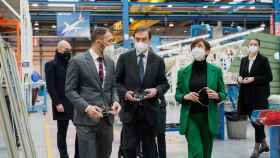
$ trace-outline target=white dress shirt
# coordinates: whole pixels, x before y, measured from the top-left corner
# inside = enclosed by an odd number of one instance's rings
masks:
[[[91,55],[95,65],[96,65],[97,72],[99,73],[99,64],[98,59],[100,56],[91,49],[89,49],[90,55]],[[104,57],[103,59],[103,69],[104,79],[105,81],[106,73],[106,67],[104,63]]]
[[[252,59],[249,58],[249,63],[248,72],[250,73],[252,67],[254,62],[255,62],[256,57],[255,57]]]

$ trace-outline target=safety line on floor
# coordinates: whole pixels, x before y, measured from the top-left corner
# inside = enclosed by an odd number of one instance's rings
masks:
[[[51,138],[49,130],[48,121],[47,116],[44,116],[44,123],[45,135],[45,139],[47,147],[47,158],[53,158],[53,153],[54,155],[52,144]]]

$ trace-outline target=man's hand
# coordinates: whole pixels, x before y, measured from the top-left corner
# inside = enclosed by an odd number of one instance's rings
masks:
[[[127,91],[126,95],[125,96],[125,100],[132,101],[130,102],[135,102],[136,101],[135,97],[133,97],[134,92],[132,91]]]
[[[100,107],[96,106],[89,105],[86,110],[86,112],[89,117],[99,119],[103,117],[102,113],[102,109]]]
[[[215,91],[208,88],[207,89],[208,98],[214,100],[219,100],[220,99],[219,94]]]
[[[56,110],[61,113],[65,112],[64,111],[64,108],[62,104],[58,104],[56,107]]]
[[[154,98],[157,94],[157,89],[155,88],[149,88],[151,89],[146,89],[145,92],[147,93],[144,98],[147,99]]]
[[[118,102],[114,102],[112,106],[112,113],[113,115],[117,115],[120,111],[121,110],[121,106]]]
[[[195,92],[191,92],[189,93],[184,96],[184,100],[189,101],[197,102],[199,99],[199,94]]]

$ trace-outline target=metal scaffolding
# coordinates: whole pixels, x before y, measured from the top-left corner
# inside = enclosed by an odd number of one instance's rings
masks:
[[[4,139],[8,152],[9,158],[21,158],[19,157],[28,158],[37,158],[34,145],[33,140],[31,136],[30,129],[30,125],[26,108],[26,105],[24,101],[23,92],[21,84],[20,77],[17,66],[14,52],[10,49],[9,45],[2,40],[0,40],[0,66],[1,64],[0,73],[0,77],[1,81],[0,96],[0,115],[1,113],[0,119],[0,123]],[[16,135],[18,135],[20,147],[17,147],[16,140]],[[7,105],[7,98],[11,104]],[[8,105],[10,108],[10,110],[7,109]]]

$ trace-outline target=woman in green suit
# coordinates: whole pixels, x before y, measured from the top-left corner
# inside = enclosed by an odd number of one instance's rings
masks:
[[[203,39],[199,39],[194,41],[191,45],[191,52],[194,58],[194,62],[188,66],[178,71],[176,94],[175,98],[181,105],[182,103],[180,118],[180,128],[179,130],[180,134],[185,135],[188,142],[188,158],[211,158],[214,137],[218,134],[218,124],[219,120],[218,109],[218,103],[226,98],[222,70],[216,66],[213,65],[206,62],[206,58],[210,51],[211,47],[209,43]]]

